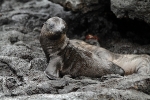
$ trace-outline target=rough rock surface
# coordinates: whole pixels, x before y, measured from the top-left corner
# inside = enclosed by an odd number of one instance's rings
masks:
[[[115,14],[117,17],[118,18],[128,17],[132,19],[136,18],[142,20],[143,20],[148,23],[150,23],[150,13],[149,15],[150,9],[150,1],[148,0],[111,0],[111,9]]]
[[[123,41],[123,39],[119,40],[121,37],[119,33],[121,32],[118,29],[119,24],[117,24],[110,19],[108,18],[110,13],[106,9],[106,13],[104,8],[108,7],[109,3],[107,2],[103,2],[107,4],[99,7],[102,7],[97,12],[93,10],[98,8],[92,8],[93,11],[83,14],[78,13],[74,14],[69,11],[65,11],[60,5],[52,3],[47,0],[1,0],[0,3],[0,99],[5,100],[47,100],[52,99],[56,100],[69,99],[80,100],[87,99],[115,99],[113,100],[120,99],[139,99],[141,100],[150,99],[150,76],[140,76],[134,75],[122,77],[118,75],[112,75],[104,76],[101,78],[96,78],[82,77],[72,78],[68,75],[56,80],[50,80],[45,76],[44,71],[47,66],[46,59],[40,44],[39,39],[40,30],[43,24],[49,17],[58,16],[65,19],[69,23],[69,27],[68,36],[74,38],[83,39],[84,35],[89,32],[94,33],[100,37],[100,44],[106,48],[112,51],[122,53],[149,53],[149,45],[141,45],[136,43],[134,44],[127,40]],[[128,33],[132,33],[138,41],[140,39],[135,35],[137,32],[127,29]],[[108,40],[113,37],[112,41]],[[93,0],[89,0],[90,3]],[[117,39],[118,42],[114,39]],[[104,39],[108,39],[107,41]],[[107,38],[104,37],[107,36]]]
[[[89,11],[95,10],[99,8],[99,6],[95,4],[98,4],[100,2],[97,0],[85,0],[87,1],[83,0],[48,0],[54,2],[54,3],[58,3],[65,7],[65,8],[69,9],[73,11],[80,11],[84,13],[87,13]]]

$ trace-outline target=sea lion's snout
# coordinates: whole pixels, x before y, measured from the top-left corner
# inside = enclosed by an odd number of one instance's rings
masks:
[[[48,32],[47,31],[48,35],[54,35],[58,36],[66,33],[67,28],[66,24],[64,20],[58,17],[51,17],[53,18],[49,18],[45,23],[46,29]]]

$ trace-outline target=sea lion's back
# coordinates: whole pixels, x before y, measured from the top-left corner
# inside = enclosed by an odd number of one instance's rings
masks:
[[[105,65],[103,63],[103,66],[101,66],[98,60],[98,59],[95,54],[91,52],[86,50],[79,45],[78,44],[78,40],[77,42],[75,41],[70,41],[66,47],[61,53],[60,51],[60,56],[61,56],[63,60],[62,63],[63,61],[63,66],[61,71],[59,72],[63,75],[70,74],[70,75],[75,77],[78,76],[83,76],[98,77],[102,76],[104,74],[109,73],[106,70],[106,68],[101,68]]]

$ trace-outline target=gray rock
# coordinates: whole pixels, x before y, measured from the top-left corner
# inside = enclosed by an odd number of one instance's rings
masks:
[[[125,90],[129,89],[138,90],[136,91],[140,90],[141,91],[149,94],[150,88],[149,89],[150,85],[150,81],[149,83],[150,77],[149,75],[143,76],[135,74],[136,75],[131,75],[118,78],[112,78],[115,76],[111,75],[109,77],[109,74],[107,77],[108,79],[105,79],[104,82],[99,82],[99,84],[85,86],[80,88],[78,91],[102,91],[100,90],[99,89],[104,87],[106,88],[121,89]],[[111,76],[110,80],[109,78]]]
[[[7,100],[91,100],[95,99],[96,100],[100,99],[107,100],[112,98],[110,97],[111,98],[103,96],[99,94],[92,92],[71,92],[73,93],[63,94],[56,94],[58,95],[50,94],[41,94],[29,96],[25,96],[13,97],[15,98],[11,97],[1,97],[0,99]]]
[[[99,93],[91,92],[75,92],[64,94],[56,94],[58,95],[50,94],[39,94],[30,96],[26,96],[10,97],[1,97],[0,99],[5,100],[111,100],[109,99],[114,100],[130,99],[137,100],[145,100],[150,99],[150,96],[144,94],[136,91],[128,90],[124,90],[108,89],[100,89],[103,90]],[[120,95],[120,93],[123,93],[123,95]]]
[[[33,58],[35,59],[31,60],[31,64],[32,68],[33,69],[41,71],[46,71],[44,70],[48,67],[47,66],[46,58]]]
[[[148,0],[111,0],[111,9],[113,12],[117,17],[118,18],[123,18],[128,17],[132,19],[136,18],[142,20],[143,20],[148,23],[150,23],[150,13],[149,15],[150,9],[150,1]]]
[[[73,11],[80,11],[84,13],[88,12],[89,11],[93,11],[91,10],[96,9],[99,7],[95,4],[98,4],[100,2],[97,0],[85,0],[87,1],[81,0],[50,0],[48,1],[52,1],[52,2],[60,4],[65,7]]]
[[[2,41],[0,44],[0,46],[2,46],[6,44],[10,44],[23,40],[24,36],[22,33],[15,30],[11,30],[13,31],[6,31],[0,32],[0,41]]]
[[[15,73],[16,73],[17,76],[24,76],[26,72],[30,69],[31,65],[32,64],[24,60],[17,57],[2,56],[0,56],[0,61],[8,65],[8,68],[9,66],[11,70]]]
[[[63,7],[57,4],[52,3],[51,0],[1,0],[0,3],[0,99],[3,100],[50,100],[48,99],[56,100],[60,100],[64,99],[69,100],[80,100],[101,99],[105,100],[112,99],[145,99],[149,99],[150,94],[150,88],[149,76],[126,76],[124,77],[112,75],[100,78],[96,78],[82,77],[72,78],[68,75],[58,79],[54,80],[49,80],[44,73],[44,71],[47,66],[46,59],[38,39],[42,24],[46,21],[49,17],[58,16],[65,19],[72,17],[71,11],[65,11]],[[71,22],[73,26],[69,28],[71,32],[78,32],[75,25],[74,23],[78,23],[77,26],[81,27],[82,26],[86,27],[86,23],[88,23],[88,29],[83,30],[86,32],[92,31],[92,33],[96,34],[97,30],[100,29],[99,33],[105,33],[110,32],[113,26],[107,19],[101,16],[102,15],[101,11],[104,11],[104,4],[109,2],[105,0],[87,0],[86,2],[82,0],[65,0],[65,2],[62,0],[53,0],[53,2],[56,2],[73,11],[77,11],[88,14],[86,15],[82,15],[77,18],[74,16],[75,21]],[[140,48],[141,51],[134,46],[130,45],[126,41],[121,43],[109,43],[112,45],[116,44],[114,48],[109,48],[113,51],[121,53],[127,51],[126,54],[130,50],[126,50],[122,51],[122,48],[128,49],[129,46],[135,48],[133,49],[138,50],[134,53],[139,52],[145,53],[146,50],[149,51],[149,46],[144,46]],[[134,52],[132,49],[130,53]],[[83,20],[77,20],[81,18]],[[84,37],[83,33],[81,37]],[[124,42],[124,45],[120,44]],[[89,11],[94,11],[92,13]]]

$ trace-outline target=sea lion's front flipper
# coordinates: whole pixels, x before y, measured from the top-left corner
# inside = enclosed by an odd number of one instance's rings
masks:
[[[59,71],[62,65],[62,58],[59,56],[54,56],[56,57],[52,57],[49,62],[48,66],[45,71],[44,73],[45,73],[48,78],[53,79],[59,78]]]

